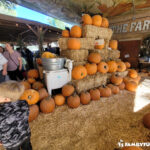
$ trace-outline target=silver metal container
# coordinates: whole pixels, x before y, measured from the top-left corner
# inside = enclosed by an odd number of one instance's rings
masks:
[[[65,62],[65,58],[48,58],[50,59],[46,58],[42,58],[43,69],[47,71],[51,71],[60,70],[63,68],[64,68]]]

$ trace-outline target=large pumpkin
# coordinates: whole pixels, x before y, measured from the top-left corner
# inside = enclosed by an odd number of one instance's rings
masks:
[[[142,148],[134,146],[128,146],[130,147],[125,147],[120,150],[144,150]]]
[[[44,87],[44,84],[39,81],[35,81],[37,82],[33,83],[32,88],[36,90],[39,90]]]
[[[104,74],[108,72],[109,68],[107,63],[105,62],[100,62],[97,67],[97,71]]]
[[[128,76],[132,78],[137,78],[138,74],[136,70],[132,69],[130,69],[128,73]]]
[[[107,71],[110,73],[116,72],[117,71],[117,67],[118,67],[116,62],[114,61],[110,61],[108,62],[107,62],[109,70]]]
[[[82,92],[80,95],[80,100],[83,105],[89,104],[91,100],[91,96],[89,92]]]
[[[67,98],[67,102],[68,106],[72,108],[76,108],[80,106],[80,97],[77,95],[73,95],[75,96],[71,96]]]
[[[92,23],[92,19],[90,15],[86,14],[82,16],[82,19],[83,25],[91,25]]]
[[[43,99],[40,104],[40,109],[42,113],[50,113],[54,111],[55,107],[55,103],[53,98],[49,97],[48,97],[44,99]]]
[[[98,26],[100,27],[102,23],[102,17],[100,15],[96,15],[92,17],[92,23],[93,25]]]
[[[86,77],[87,75],[87,71],[85,67],[81,65],[77,65],[79,66],[75,66],[72,71],[72,78],[76,80],[82,79]]]
[[[100,100],[100,91],[97,89],[92,89],[90,90],[91,100]]]
[[[109,43],[109,47],[113,49],[113,50],[117,50],[118,48],[118,41],[116,40],[111,40]]]
[[[42,56],[40,57],[45,58],[55,58],[56,56],[56,55],[50,52],[43,52]]]
[[[108,19],[103,17],[102,20],[102,22],[101,27],[108,28],[109,27],[109,23]]]
[[[72,38],[68,40],[67,45],[68,49],[71,50],[79,50],[80,48],[80,40],[73,38]]]
[[[110,97],[112,94],[112,92],[110,88],[106,86],[101,87],[99,88],[100,94],[102,97]]]
[[[63,85],[62,91],[62,95],[66,97],[66,96],[70,96],[74,93],[75,89],[74,86],[68,84],[64,86]]]
[[[101,55],[98,53],[92,52],[94,53],[90,53],[88,57],[88,61],[91,63],[96,63],[96,64],[100,63],[101,59]]]
[[[87,73],[88,75],[92,75],[96,74],[97,70],[97,65],[95,63],[91,64],[89,64],[89,63],[85,65],[86,71],[87,69]]]
[[[124,72],[126,70],[126,66],[124,62],[120,61],[121,62],[117,62],[117,67],[118,65],[117,71],[120,72]]]
[[[61,94],[59,94],[55,96],[54,99],[56,105],[59,106],[63,105],[65,102],[65,97]]]
[[[123,82],[119,85],[118,86],[120,90],[124,90],[125,88],[125,83]]]
[[[119,85],[123,82],[123,78],[117,75],[112,75],[110,81],[111,79],[111,83],[113,83],[115,85]]]
[[[28,78],[27,81],[31,84],[35,83],[37,81],[33,78]]]
[[[29,82],[27,81],[23,81],[20,83],[24,85],[24,89],[27,90],[27,89],[31,89],[31,86]]]
[[[36,104],[39,100],[39,94],[36,90],[30,89],[27,90],[26,89],[20,99],[21,100],[26,100],[30,106],[31,105]]]
[[[45,88],[41,88],[38,92],[39,92],[40,98],[39,99],[41,100],[49,96],[49,95],[46,89]]]
[[[80,38],[82,34],[82,31],[80,27],[76,25],[72,27],[70,33],[71,37]]]
[[[62,32],[62,36],[68,38],[70,35],[69,31],[67,30],[63,30]]]
[[[32,69],[28,71],[27,74],[28,78],[33,78],[37,79],[39,76],[38,70],[34,69]]]
[[[34,105],[29,106],[29,116],[28,121],[31,122],[37,118],[39,114],[39,109],[38,105],[34,104]]]
[[[138,84],[136,82],[132,81],[127,81],[129,82],[125,82],[125,87],[128,91],[135,92],[138,86]]]
[[[148,114],[144,115],[143,119],[143,123],[145,127],[150,129],[150,113],[146,113]]]
[[[120,91],[119,87],[111,84],[108,84],[108,87],[110,87],[113,94],[118,94]]]
[[[128,70],[131,66],[132,65],[128,62],[125,62],[126,67]]]

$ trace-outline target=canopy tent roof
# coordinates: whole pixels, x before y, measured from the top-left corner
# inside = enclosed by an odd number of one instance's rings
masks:
[[[58,18],[64,21],[66,21],[70,23],[79,23],[82,13],[88,13],[92,15],[101,13],[105,16],[107,17],[111,17],[124,14],[127,13],[136,13],[136,11],[139,11],[144,9],[148,9],[150,6],[150,0],[9,0],[18,4],[37,11],[40,12],[41,12],[50,16]]]

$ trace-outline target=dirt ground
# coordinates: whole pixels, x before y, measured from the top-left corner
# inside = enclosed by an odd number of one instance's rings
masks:
[[[124,90],[119,93],[118,95],[114,95],[109,98],[102,98],[98,101],[93,101],[88,105],[83,106],[83,105],[76,109],[71,109],[66,105],[56,108],[54,112],[46,115],[41,113],[38,117],[37,120],[33,121],[30,125],[31,129],[31,135],[32,133],[31,139],[33,147],[33,150],[118,150],[118,143],[120,139],[126,142],[150,142],[150,130],[144,127],[142,121],[143,115],[148,112],[150,112],[150,105],[148,105],[141,110],[135,113],[133,112],[134,104],[135,94]],[[150,147],[143,147],[144,150],[149,150]]]

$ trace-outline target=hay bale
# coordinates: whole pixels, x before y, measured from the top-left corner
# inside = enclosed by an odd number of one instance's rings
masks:
[[[120,51],[118,50],[108,50],[108,60],[115,60],[119,58],[120,56]]]
[[[108,50],[106,49],[101,50],[95,49],[93,50],[89,50],[89,53],[96,52],[100,54],[102,59],[102,61],[107,61],[108,59]]]
[[[61,51],[61,54],[60,55],[67,58],[76,61],[74,62],[82,61],[86,61],[88,56],[89,52],[88,50],[64,50],[66,51]]]
[[[88,38],[96,38],[94,39],[98,38],[101,39],[105,39],[110,40],[112,36],[112,32],[113,33],[111,29],[107,28],[99,27],[91,25],[85,25],[85,27],[84,25],[82,29],[83,37]]]
[[[100,86],[108,84],[107,83],[107,74],[96,73],[94,82],[94,86],[95,88]]]
[[[80,49],[84,49],[82,50],[86,49],[86,50],[90,49],[94,49],[94,45],[95,39],[93,38],[77,38],[79,41],[80,39],[81,47]],[[61,50],[68,50],[67,45],[67,41],[68,43],[69,38],[60,38],[59,41],[59,46]]]
[[[84,65],[89,62],[85,61],[81,61],[79,62],[73,62],[73,67],[80,65]]]

